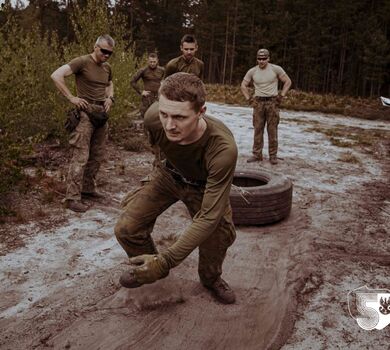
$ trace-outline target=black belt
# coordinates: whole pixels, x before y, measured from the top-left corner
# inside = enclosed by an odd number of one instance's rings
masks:
[[[89,103],[92,104],[99,105],[103,106],[105,102],[105,100],[101,101],[102,100],[92,100],[87,98],[83,98]]]
[[[269,97],[261,96],[256,96],[254,97],[256,100],[263,101],[267,101],[275,99],[278,96],[267,96]]]
[[[173,179],[181,183],[199,187],[204,186],[206,185],[206,181],[198,180],[193,180],[185,178],[182,174],[175,169],[168,161],[165,161],[165,167],[169,172]]]

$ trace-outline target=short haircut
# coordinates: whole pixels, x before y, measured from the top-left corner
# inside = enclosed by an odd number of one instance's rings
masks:
[[[197,44],[197,41],[194,35],[190,34],[186,34],[182,37],[181,42],[181,44],[182,46],[184,42],[190,43],[194,43]]]
[[[194,112],[199,112],[204,105],[206,101],[206,92],[205,87],[201,79],[196,76],[197,75],[182,72],[178,72],[169,76],[161,82],[161,85],[159,90],[159,94],[170,100],[180,102],[191,102]]]
[[[149,53],[148,58],[153,58],[158,59],[158,55],[156,53],[152,52],[153,53]]]
[[[102,41],[106,41],[109,46],[113,47],[115,46],[115,42],[113,38],[109,35],[108,34],[104,34],[104,35],[99,36],[97,40],[96,41],[95,45],[99,45]]]

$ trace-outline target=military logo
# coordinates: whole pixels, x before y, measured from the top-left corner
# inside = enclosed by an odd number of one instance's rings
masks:
[[[366,330],[370,330],[374,329],[381,330],[390,324],[390,290],[384,289],[371,289],[365,286],[356,289],[348,293],[348,307],[350,315],[354,318],[360,327]]]

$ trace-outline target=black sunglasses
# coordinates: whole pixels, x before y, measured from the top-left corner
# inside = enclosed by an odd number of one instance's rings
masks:
[[[114,52],[106,49],[101,48],[99,45],[97,45],[99,48],[102,54],[105,55],[111,56],[113,53]]]
[[[257,60],[260,61],[264,61],[268,59],[268,57],[257,57]]]

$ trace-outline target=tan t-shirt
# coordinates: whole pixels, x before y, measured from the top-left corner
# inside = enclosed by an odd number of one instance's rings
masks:
[[[191,144],[181,145],[168,141],[159,118],[158,101],[148,109],[145,115],[144,124],[149,133],[151,144],[159,147],[167,159],[179,173],[189,180],[200,180],[206,182],[201,208],[193,218],[193,222],[174,244],[163,254],[170,267],[176,266],[197,247],[215,230],[221,219],[230,208],[229,195],[237,159],[237,147],[231,131],[220,121],[205,115],[205,120],[207,124],[207,129],[199,140]]]
[[[75,75],[76,79],[77,96],[81,98],[86,98],[87,100],[104,101],[106,97],[106,87],[109,86],[112,76],[111,66],[106,62],[99,64],[95,62],[90,54],[78,57],[69,62],[68,64]]]
[[[286,74],[284,70],[280,66],[268,63],[266,67],[262,69],[258,66],[251,68],[246,74],[244,78],[245,82],[253,82],[255,89],[254,96],[269,97],[278,95],[278,82],[279,78]]]
[[[165,78],[175,73],[179,72],[183,72],[190,73],[195,75],[201,79],[203,79],[204,66],[204,62],[194,56],[190,62],[185,60],[184,56],[180,56],[173,59],[168,62],[165,68]]]

